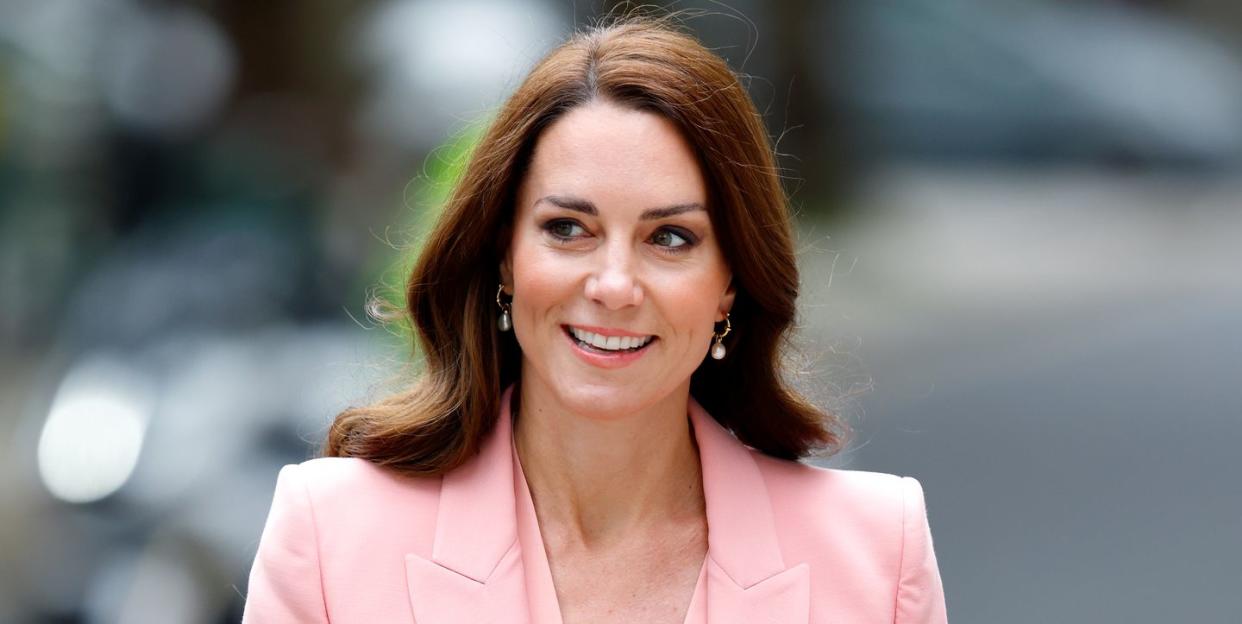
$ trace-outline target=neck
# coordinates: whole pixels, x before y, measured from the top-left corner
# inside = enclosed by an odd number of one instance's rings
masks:
[[[521,397],[521,413],[514,425],[515,443],[542,529],[550,529],[589,548],[618,543],[631,534],[679,522],[702,522],[704,511],[699,456],[687,417],[688,390],[623,418],[596,419],[564,409],[555,399],[523,383]]]

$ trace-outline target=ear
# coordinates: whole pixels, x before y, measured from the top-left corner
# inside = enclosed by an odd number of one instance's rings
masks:
[[[500,263],[499,268],[500,279],[506,293],[511,295],[513,291],[512,262],[510,253],[507,249]]]
[[[512,269],[513,235],[513,224],[507,221],[500,225],[496,240],[500,243],[498,251],[501,259],[498,268],[501,283],[506,294],[512,295],[514,288]]]
[[[729,284],[722,296],[721,295],[716,322],[723,322],[727,313],[731,310],[735,299],[736,291],[734,286],[732,277],[730,277]]]

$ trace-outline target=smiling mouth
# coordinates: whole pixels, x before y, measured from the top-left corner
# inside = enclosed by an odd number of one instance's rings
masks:
[[[596,353],[605,354],[631,353],[643,350],[657,340],[656,336],[632,337],[604,336],[566,325],[561,327],[565,332],[577,345],[585,350]]]

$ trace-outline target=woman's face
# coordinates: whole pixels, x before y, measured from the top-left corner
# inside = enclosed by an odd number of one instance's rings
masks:
[[[731,278],[706,210],[707,186],[692,149],[672,123],[658,115],[597,101],[570,110],[545,130],[537,142],[526,177],[518,190],[511,244],[500,269],[506,292],[512,293],[512,325],[523,354],[522,384],[576,413],[599,418],[621,417],[666,401],[685,400],[691,375],[708,353],[715,322],[723,320],[733,301]]]

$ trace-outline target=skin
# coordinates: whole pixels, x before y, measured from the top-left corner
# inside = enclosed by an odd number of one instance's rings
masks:
[[[520,413],[515,424],[515,442],[534,501],[564,622],[683,622],[707,548],[707,531],[698,454],[687,418],[690,377],[709,351],[714,324],[724,319],[734,300],[730,274],[706,213],[707,186],[693,151],[672,123],[657,115],[598,101],[574,108],[546,129],[536,144],[528,174],[519,188],[511,243],[500,268],[505,290],[512,295],[513,330],[523,353]],[[603,368],[581,360],[563,331],[566,324],[623,329],[657,337],[639,359],[622,368]],[[646,220],[644,211],[680,205],[679,213]],[[586,202],[594,206],[594,216],[580,211]]]

